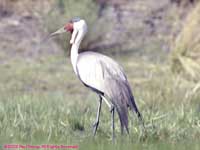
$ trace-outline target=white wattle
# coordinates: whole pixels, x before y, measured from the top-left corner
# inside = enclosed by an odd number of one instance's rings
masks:
[[[73,69],[76,75],[77,75],[77,70],[76,66],[78,58],[78,52],[79,46],[78,46],[75,44],[73,44],[71,48],[71,54],[70,58],[71,56],[71,61]]]

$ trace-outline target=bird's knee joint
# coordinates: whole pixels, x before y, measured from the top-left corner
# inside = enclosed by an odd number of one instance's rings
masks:
[[[115,108],[115,106],[113,105],[111,105],[110,110],[110,112],[113,112]]]
[[[93,125],[93,127],[98,126],[99,125],[99,121],[95,121]]]

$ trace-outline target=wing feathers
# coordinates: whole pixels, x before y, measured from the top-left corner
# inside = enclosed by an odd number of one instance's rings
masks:
[[[128,106],[130,106],[134,111],[139,112],[134,101],[134,99],[128,82],[123,70],[121,66],[116,63],[115,61],[108,57],[98,53],[90,52],[84,52],[79,55],[77,66],[78,73],[81,80],[84,84],[97,90],[100,91],[109,97],[112,103],[116,108],[118,113],[121,125],[121,129],[122,133],[125,127],[128,133]]]

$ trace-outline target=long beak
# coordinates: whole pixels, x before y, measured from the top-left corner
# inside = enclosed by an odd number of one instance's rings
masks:
[[[63,26],[62,28],[61,28],[54,32],[49,35],[40,42],[40,43],[44,43],[52,37],[54,37],[55,36],[63,33],[66,32]]]
[[[61,34],[67,31],[63,28],[65,27],[63,27],[58,30],[54,32],[49,35],[51,37],[56,35]]]

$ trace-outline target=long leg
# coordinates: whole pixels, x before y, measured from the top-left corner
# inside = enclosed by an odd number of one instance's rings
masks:
[[[111,115],[112,129],[112,140],[114,143],[115,135],[115,128],[114,119],[115,107],[113,105],[111,108]]]
[[[111,105],[107,99],[106,99],[103,95],[102,98],[105,102],[109,108],[111,112],[112,105],[111,107]]]
[[[103,96],[102,97],[102,98],[105,102],[109,108],[111,113],[111,117],[112,127],[111,125],[112,129],[112,139],[114,143],[115,134],[115,130],[114,132],[115,128],[114,119],[115,108],[112,103],[111,105],[108,100]]]
[[[114,132],[115,128],[114,119],[115,108],[112,103],[111,105],[108,100],[103,96],[102,97],[102,98],[105,102],[109,108],[111,113],[111,120],[112,126],[111,124],[112,132],[112,139],[114,143],[115,134]]]
[[[93,136],[97,135],[96,134],[96,133],[99,123],[100,112],[101,110],[102,98],[103,97],[99,96],[100,99],[99,100],[98,110],[97,113],[96,120],[93,125]]]

